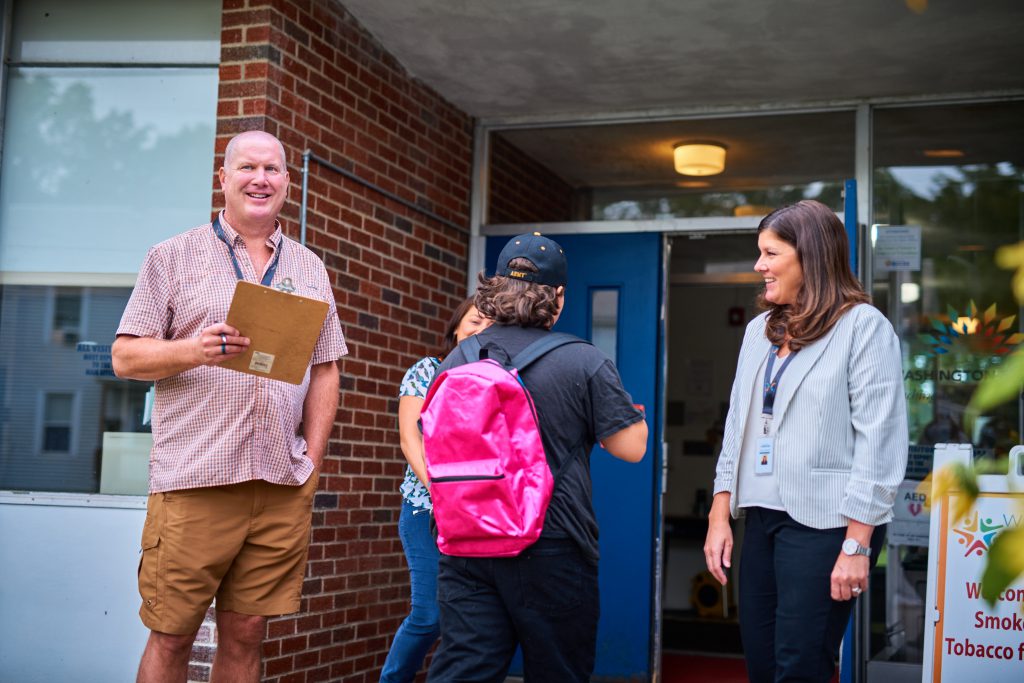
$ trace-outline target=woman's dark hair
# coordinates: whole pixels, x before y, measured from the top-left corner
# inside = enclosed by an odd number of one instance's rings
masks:
[[[795,204],[779,208],[766,216],[758,225],[758,234],[765,230],[770,231],[781,240],[794,247],[803,273],[803,283],[793,304],[781,305],[768,302],[762,293],[758,303],[768,311],[766,335],[773,344],[781,346],[787,339],[791,350],[797,350],[824,336],[848,309],[858,304],[870,302],[870,298],[852,272],[849,263],[849,246],[846,230],[833,211],[823,204],[813,200],[804,200]]]
[[[475,305],[482,316],[500,325],[513,325],[529,328],[551,329],[560,310],[558,291],[557,287],[500,276],[486,277],[482,271],[478,276],[478,288],[475,299]],[[530,260],[523,258],[515,258],[508,264],[511,269],[532,272],[537,272],[537,268]]]
[[[448,355],[458,344],[456,336],[456,332],[462,320],[466,315],[470,308],[474,306],[474,297],[469,297],[461,302],[454,311],[445,329],[438,357],[442,359]]]

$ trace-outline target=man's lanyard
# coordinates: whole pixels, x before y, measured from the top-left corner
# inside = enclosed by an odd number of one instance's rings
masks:
[[[785,358],[773,380],[771,374],[779,347],[773,346],[768,355],[768,359],[764,377],[763,394],[763,403],[762,416],[764,420],[764,433],[767,434],[769,430],[769,426],[773,415],[773,409],[779,383],[782,376],[791,361],[797,352],[793,351]]]
[[[214,220],[212,224],[213,229],[217,237],[227,246],[237,278],[240,281],[245,279],[238,262],[233,248],[224,231],[220,224],[218,215]],[[264,286],[271,286],[272,281],[277,269],[281,253],[283,249],[283,239],[277,248],[274,259],[264,274],[260,284]]]

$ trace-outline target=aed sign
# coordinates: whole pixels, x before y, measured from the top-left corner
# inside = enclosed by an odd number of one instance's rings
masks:
[[[933,513],[941,516],[937,549],[934,545],[931,551],[937,556],[936,607],[931,681],[983,681],[987,683],[1020,682],[1024,677],[1024,580],[1020,580],[1000,594],[994,606],[989,606],[981,597],[980,585],[991,544],[999,534],[1024,523],[1020,494],[1005,492],[981,492],[974,508],[961,520],[953,520],[952,511],[957,495],[952,495],[943,503],[942,510],[934,509]]]
[[[930,519],[928,498],[927,494],[921,491],[921,482],[910,479],[903,481],[899,487],[893,509],[894,517],[888,528],[888,544],[896,546],[911,546],[928,547],[930,527]]]

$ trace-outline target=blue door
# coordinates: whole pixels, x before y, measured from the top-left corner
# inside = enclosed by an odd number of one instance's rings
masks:
[[[647,454],[639,464],[624,463],[596,446],[591,458],[594,504],[600,528],[600,565],[601,613],[594,680],[649,680],[652,672],[652,638],[654,634],[655,551],[660,535],[661,462],[654,445],[661,442],[657,378],[660,370],[659,319],[662,272],[661,260],[662,238],[661,233],[636,233],[632,234],[551,235],[566,251],[569,271],[564,310],[555,329],[592,340],[612,357],[634,402],[644,406],[650,431]],[[507,237],[489,237],[487,243],[487,271],[493,272],[494,262]],[[522,670],[516,661],[512,673]]]

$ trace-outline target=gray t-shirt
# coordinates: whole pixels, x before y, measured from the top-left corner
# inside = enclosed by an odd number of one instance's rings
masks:
[[[600,350],[589,344],[569,344],[553,350],[528,367],[522,374],[522,380],[530,392],[537,410],[542,440],[549,463],[557,474],[556,486],[545,519],[542,538],[569,538],[578,543],[584,554],[596,563],[598,559],[598,527],[592,504],[590,453],[596,443],[643,419],[643,414],[635,407],[629,394],[625,391],[615,366]],[[513,357],[533,342],[550,333],[546,330],[493,324],[477,336],[489,356],[501,361]],[[465,364],[467,360],[457,348],[443,362],[437,373]]]

